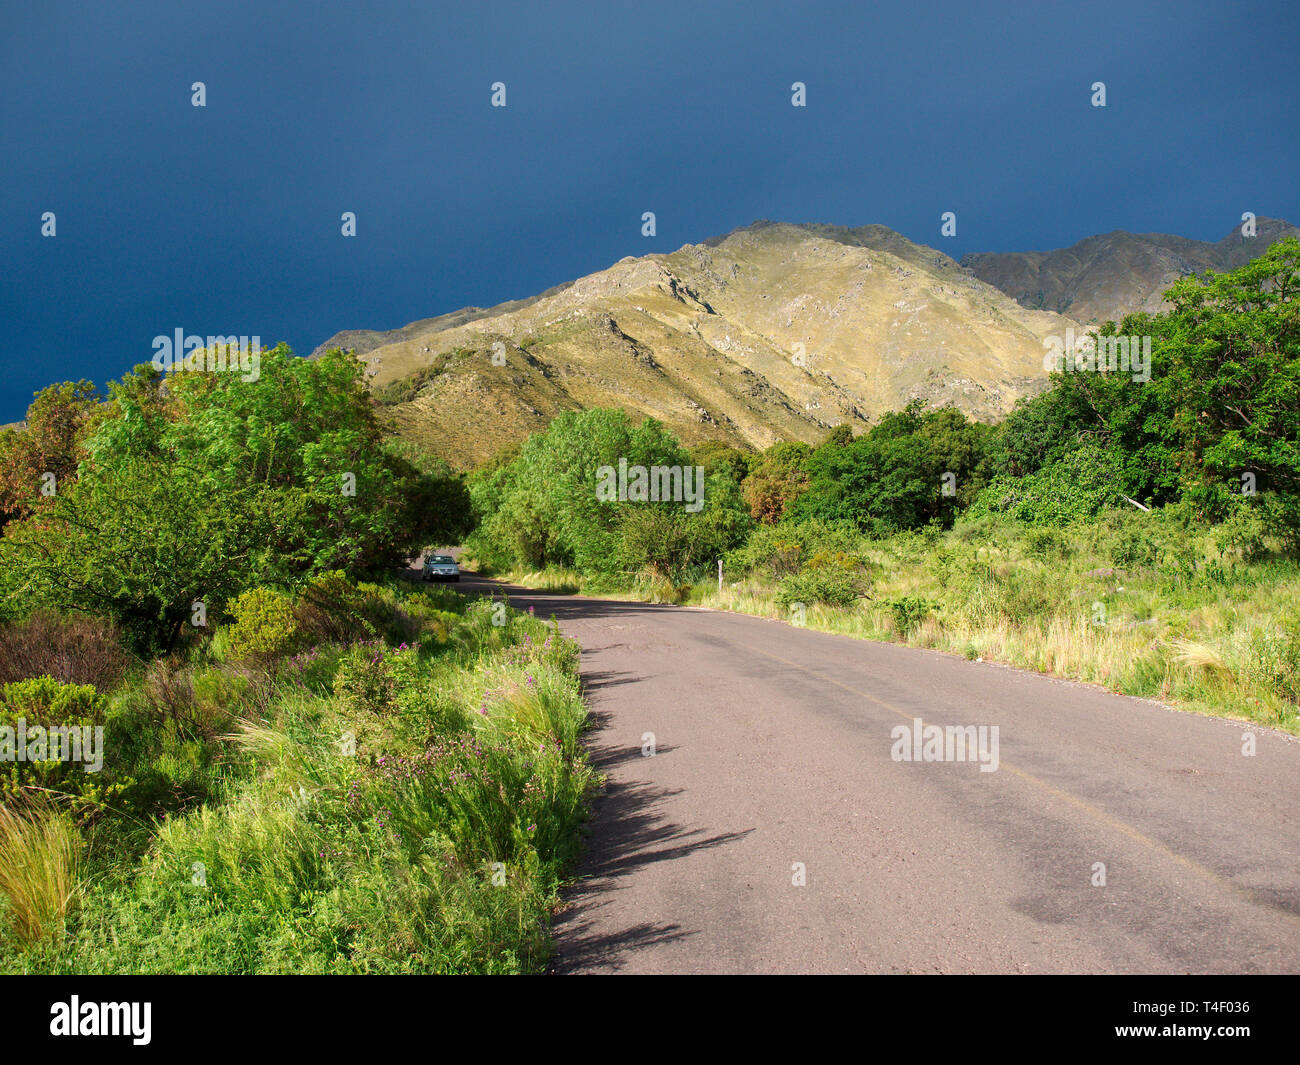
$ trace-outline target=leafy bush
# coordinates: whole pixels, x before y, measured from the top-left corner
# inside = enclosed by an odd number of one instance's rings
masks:
[[[819,552],[855,553],[862,547],[862,537],[855,527],[846,522],[828,523],[813,520],[799,522],[789,521],[773,526],[758,526],[743,545],[728,553],[723,561],[726,573],[739,575],[762,574],[778,580],[801,569],[806,559]]]
[[[1067,559],[1071,551],[1069,539],[1055,529],[1034,528],[1029,531],[1025,539],[1025,550],[1029,556],[1044,562],[1054,559]]]
[[[720,468],[707,476],[701,512],[685,513],[681,505],[598,499],[597,472],[603,467],[689,466],[690,458],[678,440],[652,419],[634,426],[623,411],[591,410],[558,415],[545,432],[532,435],[506,464],[483,469],[468,480],[478,527],[465,543],[468,554],[492,570],[536,570],[552,566],[574,568],[585,576],[611,574],[623,568],[651,567],[681,573],[699,559],[716,557],[740,541],[750,524],[740,490],[726,469]]]
[[[209,701],[243,713],[225,751],[207,750],[200,764],[224,769],[223,787],[209,791],[204,804],[169,812],[146,843],[94,850],[96,865],[76,888],[79,905],[30,946],[5,937],[0,903],[0,972],[538,972],[547,958],[546,924],[557,900],[563,865],[575,856],[591,773],[578,740],[586,716],[577,675],[577,646],[537,619],[443,591],[361,587],[368,601],[398,606],[424,635],[440,629],[447,639],[435,647],[386,648],[380,641],[309,648],[269,672],[164,660],[120,695],[110,713],[130,713],[130,758],[153,773],[149,787],[180,788],[186,780],[187,750],[167,740],[203,718]],[[349,752],[339,742],[350,731],[358,742]],[[338,695],[321,681],[335,671]]]
[[[789,574],[780,582],[776,598],[781,605],[787,607],[796,602],[807,604],[822,603],[835,606],[847,607],[868,595],[870,582],[861,561],[855,556],[842,552],[815,554],[800,572]]]
[[[314,644],[330,642],[350,642],[373,630],[367,625],[364,613],[365,596],[342,570],[332,570],[310,578],[301,588],[293,609],[297,626],[304,638]]]
[[[1158,555],[1158,545],[1151,534],[1151,530],[1147,528],[1129,530],[1121,534],[1110,550],[1110,561],[1116,566],[1127,570],[1152,565],[1156,562]]]
[[[398,685],[389,658],[383,645],[376,642],[355,644],[340,662],[334,682],[334,693],[349,713],[386,716],[395,706]]]
[[[1267,553],[1266,537],[1271,535],[1276,525],[1271,523],[1262,506],[1236,505],[1216,530],[1216,541],[1220,551],[1226,554],[1233,551],[1238,552],[1243,562],[1255,562]]]
[[[971,421],[956,408],[927,409],[916,400],[901,411],[887,413],[865,434],[848,440],[831,438],[806,460],[807,490],[792,501],[785,512],[795,518],[853,522],[858,528],[879,537],[904,529],[919,528],[933,521],[950,525],[959,507],[969,501],[986,480],[986,444],[990,427]]]
[[[0,685],[0,726],[7,730],[0,734],[0,747],[13,745],[0,762],[0,802],[22,802],[47,792],[66,795],[73,799],[79,810],[114,799],[135,784],[133,778],[117,773],[105,760],[104,731],[107,715],[107,700],[91,685],[63,684],[47,676]],[[17,760],[20,727],[24,734],[28,760]],[[68,729],[56,738],[56,729]]]
[[[1068,452],[1062,460],[1024,477],[1003,477],[996,479],[981,491],[966,513],[969,518],[978,519],[986,515],[1005,515],[1025,524],[1043,526],[1061,526],[1090,519],[1110,509],[1128,505],[1120,485],[1119,468],[1123,458],[1119,454],[1096,445],[1086,445]]]
[[[77,476],[37,511],[6,526],[0,542],[0,586],[20,592],[23,607],[104,613],[119,625],[136,651],[171,651],[189,635],[190,604],[201,599],[214,614],[243,592],[260,585],[289,587],[306,576],[338,569],[357,576],[387,571],[431,540],[457,539],[467,526],[468,499],[462,480],[444,468],[420,470],[400,445],[387,441],[367,390],[362,363],[335,350],[314,359],[299,359],[282,346],[260,354],[260,374],[255,382],[227,373],[173,375],[166,380],[147,363],[110,386],[111,400],[86,421]]]
[[[282,654],[291,648],[299,633],[293,605],[289,597],[272,588],[258,587],[241,594],[230,604],[229,611],[234,620],[227,634],[227,652],[235,661],[247,659],[265,661]]]
[[[921,597],[903,596],[889,600],[888,604],[895,631],[901,636],[906,637],[934,610],[934,604]]]

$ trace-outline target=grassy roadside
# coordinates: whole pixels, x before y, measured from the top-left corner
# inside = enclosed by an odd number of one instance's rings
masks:
[[[353,586],[339,578],[316,583],[332,594],[291,601],[268,594],[238,620],[175,659],[135,666],[106,693],[87,685],[5,686],[5,706],[33,718],[68,708],[67,689],[78,689],[82,718],[103,723],[105,760],[100,774],[52,764],[14,766],[0,824],[0,973],[508,973],[541,971],[549,955],[548,924],[567,865],[575,855],[593,774],[578,739],[587,719],[577,676],[578,646],[538,619],[416,583]]]
[[[986,521],[875,539],[820,543],[795,529],[784,540],[779,530],[752,549],[727,557],[721,592],[715,578],[676,588],[663,581],[606,578],[585,580],[569,570],[510,574],[507,578],[525,586],[663,602],[682,602],[783,620],[819,630],[928,648],[1100,685],[1115,692],[1156,699],[1185,710],[1228,717],[1300,734],[1300,564],[1271,551],[1256,530],[1190,527],[1136,512],[1060,529],[1039,529]]]

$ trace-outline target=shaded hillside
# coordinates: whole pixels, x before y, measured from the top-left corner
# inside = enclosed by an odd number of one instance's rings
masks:
[[[1286,222],[1259,217],[1256,237],[1243,237],[1238,226],[1217,243],[1161,234],[1135,234],[1120,230],[1087,238],[1068,248],[1045,252],[972,254],[964,257],[961,264],[975,275],[1015,299],[1025,308],[1055,311],[1088,325],[1099,325],[1109,319],[1118,323],[1125,314],[1140,311],[1155,313],[1163,308],[1162,293],[1180,277],[1212,269],[1220,273],[1234,269],[1263,253],[1272,244],[1286,236],[1300,234],[1300,230]]]

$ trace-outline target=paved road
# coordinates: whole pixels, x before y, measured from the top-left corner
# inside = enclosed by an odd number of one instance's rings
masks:
[[[588,745],[609,786],[596,803],[578,882],[556,922],[557,971],[642,973],[927,972],[1299,972],[1300,961],[1300,744],[1280,733],[1182,713],[1085,686],[904,647],[866,642],[720,612],[559,596],[509,588],[512,602],[558,620],[583,646],[582,667],[595,723]],[[940,726],[998,726],[998,769],[982,772],[979,761],[895,761],[893,729],[916,719]],[[1241,753],[1246,731],[1255,732],[1255,755]],[[1105,864],[1105,886],[1094,886],[1095,863]],[[642,756],[646,733],[653,733],[654,756]],[[486,582],[467,577],[464,590],[483,590]]]

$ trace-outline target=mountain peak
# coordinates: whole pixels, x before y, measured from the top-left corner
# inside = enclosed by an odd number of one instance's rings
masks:
[[[532,297],[487,308],[466,308],[384,332],[355,331],[338,334],[316,350],[343,345],[357,351],[373,371],[373,388],[401,431],[460,467],[473,466],[547,424],[562,411],[604,406],[656,418],[692,445],[708,438],[759,449],[779,440],[818,441],[835,424],[863,428],[877,415],[917,399],[933,405],[951,404],[979,419],[1004,416],[1017,399],[1046,387],[1042,338],[1140,310],[1157,310],[1167,284],[1188,272],[1229,268],[1295,228],[1270,219],[1257,219],[1257,238],[1229,235],[1217,243],[1115,230],[1055,251],[967,256],[962,264],[883,225],[844,226],[760,220],[674,252],[623,257],[610,266]]]
[[[1258,217],[1255,237],[1245,237],[1238,226],[1217,243],[1158,233],[1133,233],[1123,230],[1088,237],[1067,248],[1044,252],[971,254],[962,259],[963,268],[1015,299],[1023,307],[1067,315],[1088,326],[1108,321],[1120,322],[1125,315],[1136,312],[1157,313],[1164,307],[1163,294],[1178,278],[1212,269],[1219,272],[1234,269],[1263,253],[1271,244],[1289,235],[1300,235],[1300,230],[1285,221]]]
[[[849,227],[759,220],[727,234],[665,254],[630,257],[527,300],[427,319],[384,333],[343,332],[324,344],[354,347],[373,370],[373,386],[403,434],[423,442],[457,466],[475,465],[566,411],[605,405],[656,418],[690,444],[712,439],[758,449],[782,439],[815,442],[838,423],[864,429],[873,417],[917,399],[936,405],[954,404],[979,419],[1003,416],[1018,398],[1045,387],[1041,338],[1075,324],[1054,315],[1026,310],[961,269],[952,259],[880,225]]]

